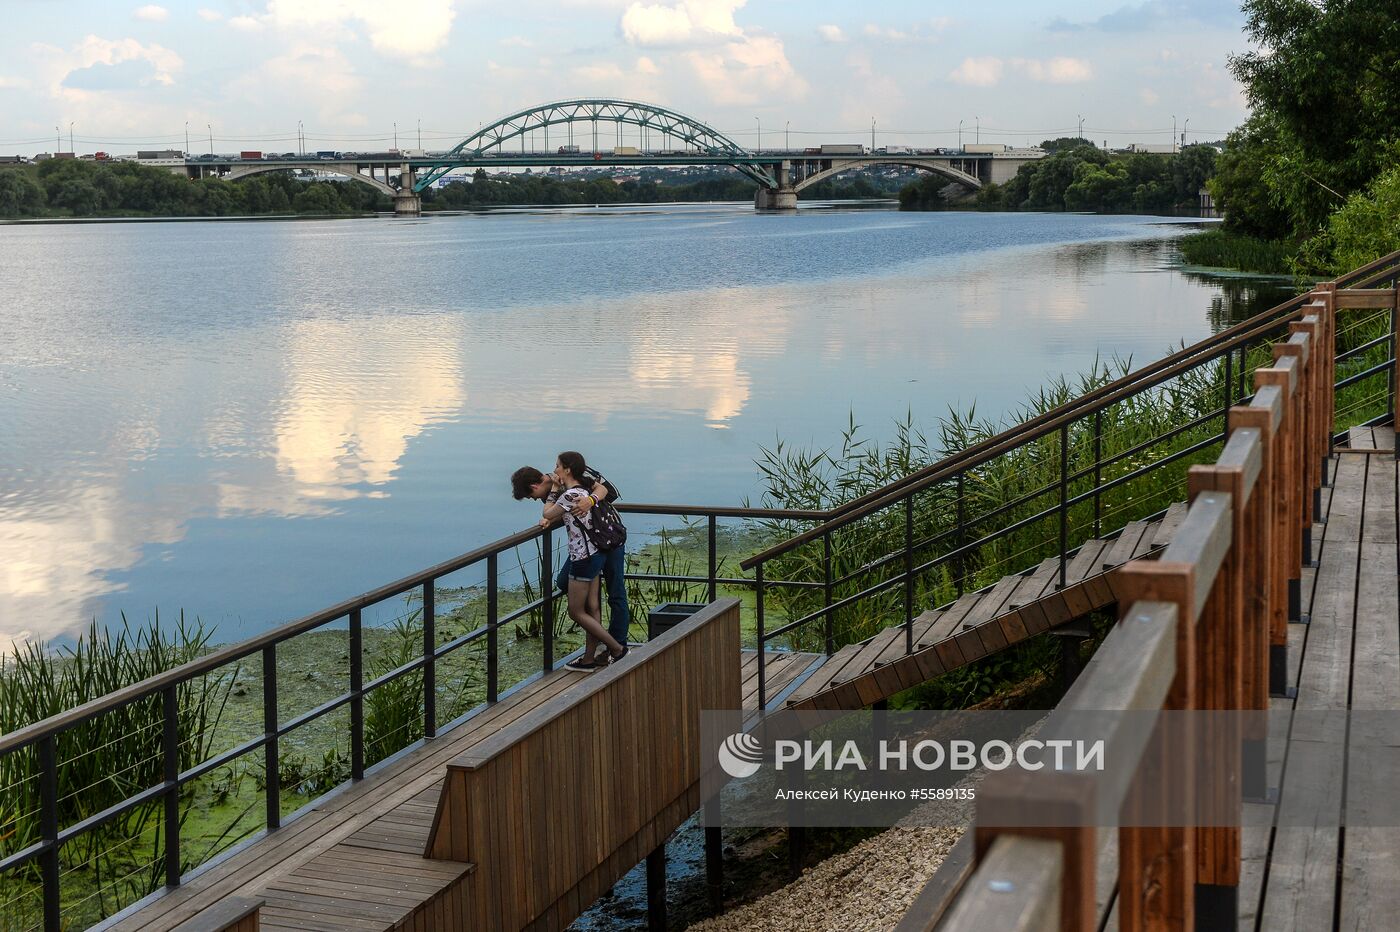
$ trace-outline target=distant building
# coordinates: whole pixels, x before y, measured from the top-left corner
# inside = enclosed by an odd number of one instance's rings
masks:
[[[1132,143],[1127,148],[1128,152],[1139,154],[1176,154],[1179,150],[1174,144],[1154,144]]]
[[[144,165],[167,167],[183,167],[186,161],[185,154],[182,150],[138,150],[135,161]]]

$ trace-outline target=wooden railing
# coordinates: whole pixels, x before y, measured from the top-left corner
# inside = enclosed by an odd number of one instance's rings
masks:
[[[1329,284],[1312,292],[1287,338],[1274,345],[1274,366],[1256,370],[1253,398],[1229,411],[1229,437],[1217,462],[1189,470],[1189,510],[1173,540],[1157,560],[1138,560],[1120,569],[1114,581],[1120,620],[1042,729],[1041,738],[1072,733],[1086,712],[1267,711],[1270,692],[1281,692],[1289,599],[1295,597],[1317,493],[1324,481],[1331,439],[1336,309],[1396,300],[1394,289],[1349,294]],[[1103,891],[1115,887],[1119,929],[1235,928],[1240,874],[1240,818],[1243,799],[1263,788],[1264,735],[1258,716],[1227,716],[1235,726],[1194,734],[1191,718],[1143,730],[1140,717],[1101,716],[1110,769],[1100,772],[1011,770],[990,774],[979,789],[975,835],[976,865],[955,896],[906,918],[903,929],[1045,928],[1085,932],[1099,928],[1110,899]],[[1104,812],[1118,815],[1116,879],[1096,877],[1112,838],[1095,828]],[[1204,811],[1217,815],[1206,825],[1181,824],[1180,814]]]
[[[593,674],[582,688],[515,721],[449,762],[425,856],[475,863],[476,869],[464,888],[462,929],[512,930],[530,927],[563,928],[632,866],[659,846],[700,804],[700,712],[740,708],[740,646],[739,599],[714,602],[678,626],[634,650],[638,658]]]

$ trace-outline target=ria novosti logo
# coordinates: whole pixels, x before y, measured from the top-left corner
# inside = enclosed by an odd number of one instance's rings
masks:
[[[732,778],[742,779],[752,776],[761,768],[763,756],[763,748],[758,739],[747,733],[730,734],[720,745],[717,754],[721,769]]]

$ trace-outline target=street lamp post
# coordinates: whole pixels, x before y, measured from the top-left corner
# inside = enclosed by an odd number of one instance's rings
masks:
[[[757,141],[755,151],[756,153],[761,152],[761,123],[760,118],[757,116],[755,117],[757,129]]]
[[[190,150],[189,143],[189,123],[187,119],[185,122],[185,142],[184,153],[187,158]]]
[[[1187,130],[1189,126],[1189,118],[1186,118],[1183,123],[1181,135],[1181,148],[1184,148],[1186,144]]]
[[[55,154],[62,151],[61,140],[61,127],[57,125],[55,126],[56,136]]]
[[[790,130],[790,120],[785,122],[785,140],[784,149],[790,151],[790,140],[789,136]]]
[[[213,139],[212,132],[212,124],[207,124],[207,128],[209,133],[209,139],[210,151],[211,157],[214,153]]]
[[[73,132],[74,122],[70,121],[69,131],[70,139],[70,152],[76,155],[76,150],[74,144],[74,137]]]
[[[1083,140],[1083,126],[1084,118],[1082,115],[1078,115],[1078,135],[1079,139]]]
[[[398,151],[397,134],[397,126],[396,121],[393,124],[393,147],[396,152]]]
[[[960,119],[958,127],[958,147],[961,152],[963,146],[963,139],[962,134],[964,121]]]
[[[871,152],[874,153],[876,148],[876,119],[872,115],[871,134]]]
[[[1172,114],[1173,124],[1172,138],[1173,140],[1173,152],[1177,151],[1176,150],[1176,143],[1177,129],[1176,116]]]
[[[980,116],[975,116],[975,142],[980,144]]]

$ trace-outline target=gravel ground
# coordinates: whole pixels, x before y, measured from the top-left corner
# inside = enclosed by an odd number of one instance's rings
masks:
[[[689,927],[694,932],[785,932],[799,928],[805,932],[886,932],[895,926],[964,831],[960,828],[896,826],[808,869],[796,881],[753,902]]]

